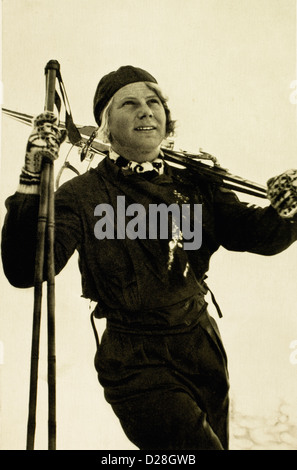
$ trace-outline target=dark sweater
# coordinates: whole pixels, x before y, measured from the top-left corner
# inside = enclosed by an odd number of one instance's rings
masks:
[[[205,290],[203,280],[208,269],[211,255],[221,246],[229,250],[245,251],[266,255],[273,255],[286,249],[297,237],[297,222],[282,219],[270,205],[266,208],[252,207],[239,201],[235,194],[203,181],[194,184],[189,178],[186,171],[166,166],[164,175],[148,180],[143,176],[130,172],[124,173],[106,157],[96,168],[63,184],[57,191],[55,197],[55,270],[58,275],[76,249],[79,254],[79,265],[82,277],[82,295],[98,303],[97,316],[128,324],[140,324],[174,326],[188,324],[193,321],[192,315],[203,309]],[[94,215],[95,206],[106,202],[116,209],[117,196],[125,196],[126,205],[138,203],[148,210],[150,204],[167,204],[188,201],[192,204],[202,204],[202,216],[203,226],[201,247],[196,250],[188,250],[178,247],[174,254],[172,268],[168,270],[168,240],[154,239],[118,239],[115,229],[115,238],[98,240],[93,231],[99,216]],[[22,288],[31,287],[34,282],[34,264],[36,240],[36,231],[39,196],[16,193],[6,200],[7,213],[2,234],[2,257],[5,274],[12,285]]]

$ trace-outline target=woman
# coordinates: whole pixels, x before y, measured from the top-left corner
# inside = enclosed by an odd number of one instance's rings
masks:
[[[227,360],[216,322],[207,312],[205,279],[211,255],[221,246],[229,250],[247,251],[264,255],[273,255],[289,247],[297,238],[295,190],[296,172],[289,172],[269,181],[269,194],[273,204],[263,209],[240,202],[234,194],[208,182],[194,183],[186,171],[171,167],[164,162],[160,146],[164,139],[173,132],[174,126],[166,101],[154,77],[144,70],[126,65],[101,78],[94,97],[94,115],[99,128],[99,135],[112,144],[109,153],[98,166],[62,185],[55,195],[55,270],[59,273],[75,250],[79,251],[79,267],[81,272],[83,296],[97,302],[94,317],[107,319],[105,331],[95,357],[95,366],[107,400],[118,417],[127,436],[139,449],[186,450],[228,450],[228,381]],[[7,211],[2,240],[2,259],[7,278],[16,288],[33,286],[36,232],[41,164],[44,157],[53,159],[57,157],[61,137],[52,114],[43,114],[37,118],[28,143],[25,162],[17,192],[6,200]],[[152,205],[169,208],[173,203],[176,207],[191,206],[189,225],[195,227],[195,207],[202,206],[202,242],[198,249],[186,250],[184,238],[175,214],[167,212],[168,237],[151,236],[147,215]],[[128,230],[135,207],[144,209],[143,217]],[[141,221],[146,223],[146,234],[140,229]],[[112,208],[112,219],[107,216],[108,208]],[[164,219],[160,219],[158,228],[164,227]]]

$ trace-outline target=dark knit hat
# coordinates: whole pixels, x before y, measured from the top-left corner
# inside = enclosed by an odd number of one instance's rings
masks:
[[[116,71],[114,71],[104,76],[100,81],[97,87],[96,92],[94,98],[93,107],[94,117],[99,127],[101,123],[101,114],[107,104],[114,94],[121,88],[131,83],[148,81],[149,82],[157,83],[156,79],[150,74],[144,70],[140,68],[136,68],[130,65],[121,67]]]

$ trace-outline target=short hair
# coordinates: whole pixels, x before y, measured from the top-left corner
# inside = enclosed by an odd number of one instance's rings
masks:
[[[163,106],[165,112],[166,120],[166,131],[165,138],[174,135],[175,127],[175,121],[172,119],[170,110],[167,103],[168,99],[163,92],[160,87],[160,86],[152,82],[144,82],[148,88],[154,92],[158,96]],[[111,143],[112,139],[109,128],[109,124],[110,110],[113,103],[114,97],[112,97],[107,104],[102,112],[101,119],[101,124],[97,132],[97,136],[102,142],[107,143]]]

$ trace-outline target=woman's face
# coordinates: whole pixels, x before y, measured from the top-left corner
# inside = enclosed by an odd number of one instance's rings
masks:
[[[165,137],[166,131],[166,116],[163,104],[155,92],[148,88],[144,82],[137,82],[126,85],[115,93],[109,116],[109,128],[111,136],[112,148],[127,159],[139,161],[150,161],[158,156],[161,143]]]

